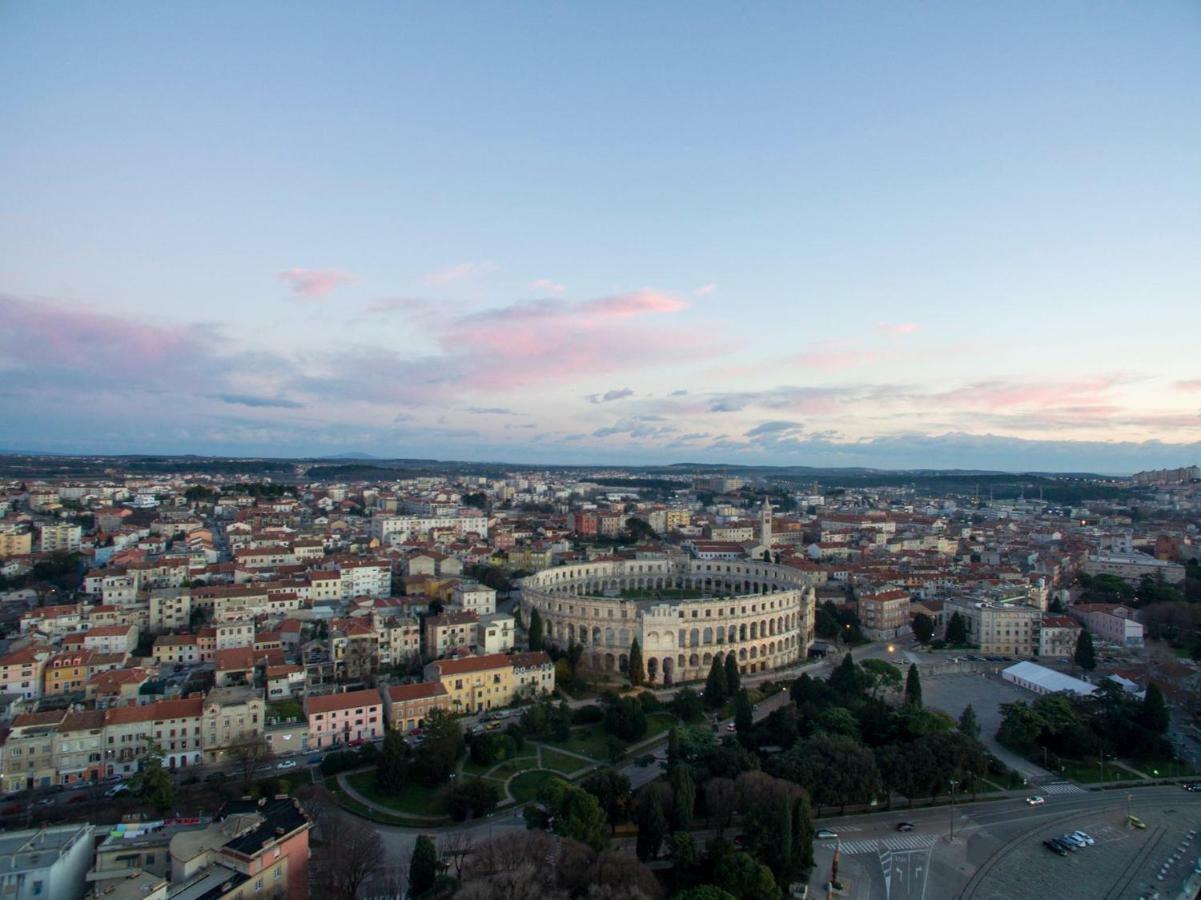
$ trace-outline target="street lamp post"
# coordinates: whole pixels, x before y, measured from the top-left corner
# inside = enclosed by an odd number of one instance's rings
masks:
[[[955,790],[959,782],[953,779],[950,782],[952,795],[952,799],[950,819],[950,831],[949,842],[953,843],[954,837],[955,811],[955,807],[956,795]]]

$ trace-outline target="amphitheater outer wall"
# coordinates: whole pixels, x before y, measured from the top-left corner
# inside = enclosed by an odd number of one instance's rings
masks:
[[[546,643],[562,648],[576,642],[583,646],[585,663],[595,671],[626,672],[631,641],[638,638],[649,683],[663,685],[705,679],[714,657],[733,653],[744,675],[788,667],[805,658],[813,641],[815,594],[811,577],[791,567],[750,560],[639,560],[582,563],[547,569],[523,579],[521,607],[526,621],[536,608],[542,618]],[[685,590],[707,592],[705,599],[622,600],[619,592],[632,590],[652,592]]]

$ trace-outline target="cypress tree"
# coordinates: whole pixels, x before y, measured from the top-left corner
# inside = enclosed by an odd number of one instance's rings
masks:
[[[1139,722],[1146,728],[1156,734],[1163,734],[1167,731],[1170,724],[1170,715],[1162,692],[1155,683],[1149,683],[1139,713]]]
[[[962,616],[959,612],[954,612],[947,624],[945,637],[948,644],[954,646],[966,644],[968,638],[966,624]]]
[[[432,838],[427,835],[419,835],[416,841],[410,863],[409,880],[409,885],[411,893],[416,896],[423,895],[432,889],[436,881],[437,875],[437,852]]]
[[[636,687],[642,685],[646,679],[641,648],[637,638],[632,641],[629,653],[628,672],[631,685]]]
[[[980,733],[980,727],[975,713],[973,708],[970,704],[965,707],[960,717],[958,725],[958,730],[963,734],[975,739],[979,739]]]
[[[679,733],[677,728],[674,725],[669,731],[667,746],[667,761],[669,770],[680,762],[680,748]]]
[[[535,651],[544,649],[543,622],[538,610],[534,609],[531,613],[528,631],[529,650]]]
[[[644,861],[657,856],[667,833],[667,823],[657,794],[651,791],[643,796],[639,805],[638,828],[636,851],[638,858]]]
[[[717,709],[723,706],[728,696],[726,688],[726,678],[721,655],[714,655],[704,690],[704,699],[707,706]]]
[[[691,829],[696,795],[695,785],[688,767],[681,763],[671,767],[669,777],[673,793],[672,815],[671,830],[687,832]]]
[[[1086,672],[1091,671],[1096,668],[1096,658],[1092,638],[1088,631],[1082,630],[1078,638],[1074,653],[1074,663]]]
[[[727,654],[725,662],[726,692],[727,697],[733,697],[737,695],[740,689],[740,675],[738,663],[733,652]]]
[[[904,695],[905,704],[918,708],[922,708],[922,690],[919,673],[916,664],[911,664],[909,668],[906,680]]]
[[[753,713],[752,706],[746,691],[741,689],[736,696],[735,703],[735,724],[737,732],[744,738],[748,737],[753,729]]]

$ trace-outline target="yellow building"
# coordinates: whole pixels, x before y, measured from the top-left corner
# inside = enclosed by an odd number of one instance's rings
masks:
[[[426,681],[440,681],[447,692],[449,709],[455,713],[472,713],[483,710],[505,706],[512,702],[514,694],[514,671],[510,657],[504,654],[491,654],[458,659],[438,660],[426,665],[425,675]]]
[[[57,654],[48,660],[44,674],[45,685],[44,693],[50,695],[75,691],[82,691],[91,674],[90,663],[94,651],[88,650],[75,650]]]
[[[32,532],[21,530],[14,526],[8,526],[0,530],[0,558],[15,556],[29,555],[32,550]]]

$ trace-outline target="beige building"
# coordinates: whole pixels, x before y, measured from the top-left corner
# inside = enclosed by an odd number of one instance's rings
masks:
[[[188,627],[191,621],[192,601],[190,589],[160,589],[149,592],[148,628],[153,632],[173,631]]]
[[[427,681],[440,681],[448,695],[449,709],[454,713],[471,713],[506,706],[511,703],[514,697],[515,685],[513,667],[510,657],[504,654],[490,654],[463,658],[433,661],[425,667],[425,677]]]
[[[1073,657],[1077,640],[1082,629],[1079,623],[1067,616],[1044,615],[1041,620],[1039,635],[1038,656]]]
[[[261,691],[248,687],[218,687],[212,689],[204,699],[201,728],[204,758],[206,763],[218,763],[224,760],[230,745],[245,737],[261,737],[264,730],[264,712],[265,702]]]
[[[476,640],[476,629],[479,624],[479,617],[475,612],[450,610],[437,615],[427,616],[425,620],[425,651],[427,656],[438,657],[458,649],[473,646]]]
[[[407,733],[414,729],[423,727],[425,720],[433,710],[438,709],[446,712],[450,712],[450,697],[442,683],[436,681],[390,686],[381,689],[386,717],[389,726]]]
[[[890,640],[908,631],[910,598],[907,592],[899,590],[892,590],[879,593],[860,596],[858,602],[858,613],[864,634],[872,640]]]
[[[5,526],[0,529],[0,558],[5,558],[13,556],[26,556],[32,553],[32,533],[17,526]]]
[[[42,552],[72,552],[80,549],[82,536],[82,529],[80,525],[71,523],[44,524],[40,530],[40,546]]]
[[[950,599],[946,601],[944,609],[947,622],[957,611],[965,621],[969,642],[979,647],[982,653],[1026,658],[1034,656],[1039,648],[1039,627],[1043,611],[1027,605],[1025,596],[1011,600],[993,601],[977,601],[962,599]]]
[[[0,693],[15,694],[27,700],[40,696],[42,692],[43,674],[51,653],[49,649],[40,645],[32,645],[12,651],[0,658]]]

